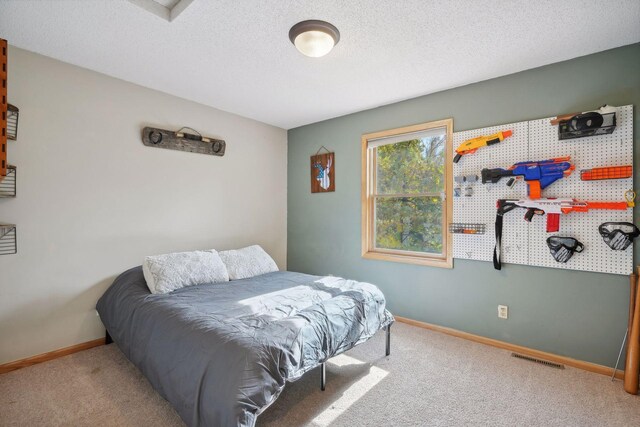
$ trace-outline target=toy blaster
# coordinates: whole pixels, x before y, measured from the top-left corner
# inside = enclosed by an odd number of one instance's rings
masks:
[[[515,164],[508,169],[484,169],[481,171],[482,183],[496,183],[504,177],[512,177],[508,185],[512,184],[514,178],[523,177],[528,185],[528,196],[532,199],[540,199],[542,190],[556,181],[571,174],[576,167],[570,163],[571,157],[561,157],[552,159],[540,161],[521,162]]]
[[[505,130],[492,135],[486,136],[482,136],[467,140],[461,144],[456,150],[456,155],[453,160],[454,163],[457,163],[463,155],[471,154],[476,152],[480,148],[486,146],[493,145],[502,142],[506,138],[512,135],[512,130]]]
[[[497,200],[497,212],[495,225],[496,239],[496,244],[493,259],[495,269],[501,270],[501,259],[500,261],[503,219],[503,215],[517,208],[527,209],[524,218],[529,223],[535,215],[547,215],[547,219],[546,232],[559,232],[560,220],[560,214],[568,214],[572,212],[587,212],[594,209],[605,210],[626,210],[630,205],[628,201],[622,202],[589,202],[566,198],[546,198],[537,200],[525,199],[521,200],[503,199]]]

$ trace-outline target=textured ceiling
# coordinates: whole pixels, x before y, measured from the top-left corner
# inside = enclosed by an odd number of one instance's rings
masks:
[[[170,23],[124,0],[0,0],[0,36],[16,46],[145,86],[285,128],[290,128],[426,94],[640,41],[640,1],[636,0],[483,0],[449,1],[401,0],[194,0],[180,16]],[[296,51],[288,39],[289,27],[304,19],[321,19],[334,23],[341,32],[341,41],[329,55],[318,59],[306,57]]]

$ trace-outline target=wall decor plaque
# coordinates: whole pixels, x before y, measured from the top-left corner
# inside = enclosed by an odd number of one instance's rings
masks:
[[[142,132],[142,138],[143,144],[147,146],[212,155],[221,156],[225,155],[226,145],[224,140],[217,139],[203,136],[191,128],[183,128],[177,131],[172,131],[149,127],[145,127]],[[182,131],[186,129],[193,131],[195,133],[187,133]]]
[[[335,190],[335,153],[330,152],[319,154],[320,149],[317,154],[310,157],[311,181],[311,193],[334,192]],[[323,148],[328,151],[325,147],[320,147]]]

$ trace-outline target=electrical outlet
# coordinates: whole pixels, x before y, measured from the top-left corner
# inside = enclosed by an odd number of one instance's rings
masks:
[[[507,319],[508,317],[508,306],[504,305],[498,305],[498,317],[502,319]]]

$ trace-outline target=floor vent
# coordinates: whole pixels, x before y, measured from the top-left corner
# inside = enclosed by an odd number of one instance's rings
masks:
[[[564,365],[532,357],[516,353],[511,353],[512,357],[514,357],[522,359],[547,366],[550,367],[558,369],[565,369]]]

